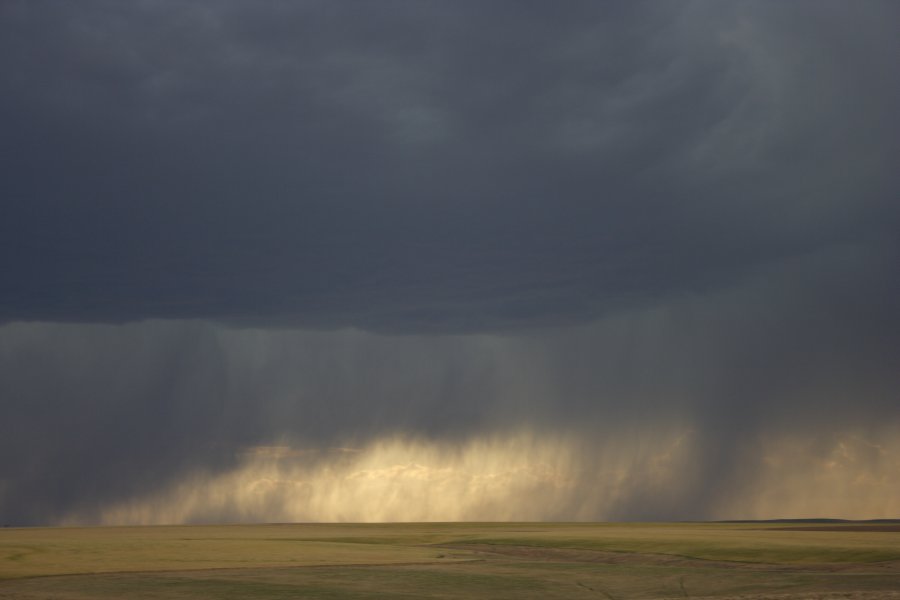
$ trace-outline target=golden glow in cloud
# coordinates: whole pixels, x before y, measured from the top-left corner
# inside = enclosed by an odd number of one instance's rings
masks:
[[[513,435],[498,435],[458,442],[438,442],[389,436],[357,449],[340,448],[321,453],[282,446],[249,447],[242,454],[240,466],[231,472],[213,476],[197,474],[151,497],[141,498],[102,510],[99,521],[105,524],[148,524],[217,521],[325,521],[329,522],[595,519],[623,501],[633,485],[634,473],[639,472],[645,483],[662,491],[673,485],[682,456],[683,435],[658,435],[654,444],[635,444],[625,453],[615,444],[590,444],[560,436],[520,433]],[[84,518],[73,514],[66,524],[84,522]]]
[[[735,513],[742,518],[760,519],[788,517],[805,518],[825,517],[853,519],[900,518],[900,432],[889,431],[873,439],[856,431],[823,439],[813,436],[785,436],[769,438],[763,442],[764,453],[760,462],[758,475],[747,493],[738,495],[718,512],[721,519]]]
[[[153,495],[108,507],[96,516],[71,515],[65,525],[99,521],[104,524],[146,524],[208,522],[346,522],[419,521],[594,520],[652,518],[661,511],[682,512],[704,477],[698,473],[698,446],[688,428],[671,429],[645,438],[627,434],[601,440],[585,440],[568,436],[527,433],[488,436],[456,442],[440,442],[394,436],[380,439],[359,448],[333,448],[323,453],[280,445],[246,448],[236,470],[216,475],[197,474]],[[789,436],[764,441],[762,457],[745,457],[746,472],[703,516],[717,519],[807,517],[867,518],[897,517],[900,512],[900,441],[874,443],[851,433],[828,442]]]

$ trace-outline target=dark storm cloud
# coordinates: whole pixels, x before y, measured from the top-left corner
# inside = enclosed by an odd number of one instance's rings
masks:
[[[574,321],[676,291],[706,289],[782,256],[889,233],[897,222],[895,156],[897,83],[892,74],[897,44],[888,26],[891,4],[572,3],[563,8],[527,3],[203,3],[4,3],[0,108],[3,129],[2,318],[108,322],[147,318],[201,317],[324,327],[350,325],[387,330],[467,330]]]
[[[744,492],[765,436],[779,431],[837,439],[847,428],[888,439],[898,420],[900,332],[898,121],[898,8],[893,2],[647,2],[546,4],[519,2],[12,2],[0,5],[0,323],[0,516],[13,523],[49,523],[74,511],[96,516],[107,504],[149,494],[198,474],[229,472],[247,447],[283,442],[302,448],[362,444],[396,432],[440,440],[462,440],[523,427],[582,436],[589,457],[609,434],[645,440],[672,423],[694,432],[688,491],[667,493],[639,482],[612,512],[578,513],[587,518],[709,518],[722,496]]]
[[[542,329],[516,335],[380,335],[351,330],[322,332],[233,329],[193,322],[148,322],[121,326],[82,324],[10,324],[0,329],[0,392],[5,417],[0,425],[0,513],[10,524],[48,524],[74,512],[91,521],[109,505],[157,493],[174,484],[232,471],[249,447],[278,444],[325,453],[304,455],[306,464],[315,464],[332,447],[362,447],[395,434],[460,443],[530,428],[547,437],[561,433],[582,444],[582,491],[572,499],[591,498],[591,489],[612,486],[599,466],[610,460],[607,439],[623,445],[617,455],[631,468],[628,493],[614,506],[599,505],[579,518],[660,519],[712,518],[724,495],[754,496],[753,479],[767,436],[812,436],[824,449],[851,431],[874,444],[895,437],[898,420],[896,356],[900,356],[900,319],[896,316],[894,263],[865,249],[851,247],[807,257],[712,295],[690,295],[650,308],[623,311],[585,326]],[[661,493],[630,453],[657,444],[674,430],[690,434],[690,463],[676,473],[687,485]],[[265,519],[265,513],[248,516],[235,507],[196,518],[228,520]],[[579,515],[561,508],[552,518],[569,519]]]

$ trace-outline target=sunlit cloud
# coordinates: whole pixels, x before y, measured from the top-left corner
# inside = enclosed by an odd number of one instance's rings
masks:
[[[234,470],[218,475],[195,474],[160,492],[103,508],[97,513],[70,514],[62,524],[98,523],[111,525],[217,522],[329,522],[597,520],[634,518],[643,506],[678,505],[694,494],[693,486],[703,485],[695,470],[697,448],[690,430],[673,429],[642,438],[626,435],[591,441],[561,435],[528,433],[488,436],[452,443],[396,436],[386,437],[359,448],[336,448],[318,451],[281,445],[248,447],[241,454],[241,462]],[[728,519],[801,517],[884,518],[900,515],[900,445],[898,436],[886,436],[875,443],[850,432],[824,443],[812,437],[788,435],[763,440],[760,456],[747,456],[739,466],[745,473],[711,510],[714,518]]]
[[[619,443],[592,443],[561,435],[524,433],[485,436],[460,442],[438,442],[400,436],[385,437],[359,448],[335,448],[320,452],[282,446],[259,446],[243,450],[238,468],[216,476],[193,474],[166,491],[102,509],[97,519],[104,524],[146,524],[218,521],[323,521],[334,522],[588,519],[607,514],[633,491],[636,471],[641,474],[641,485],[663,490],[674,485],[685,458],[683,433],[663,432],[653,440],[636,441],[625,448]],[[63,522],[69,524],[97,518],[91,515],[72,515]]]
[[[717,511],[720,518],[738,515],[742,518],[774,518],[787,516],[802,518],[830,517],[835,518],[897,518],[900,514],[900,433],[895,429],[876,434],[874,439],[861,432],[848,432],[842,435],[822,437],[798,434],[767,437],[762,446],[764,453],[757,467],[758,471],[748,492],[734,497],[727,506]]]

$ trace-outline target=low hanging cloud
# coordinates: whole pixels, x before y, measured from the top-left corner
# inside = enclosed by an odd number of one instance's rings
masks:
[[[515,2],[258,3],[242,2],[59,3],[13,0],[0,5],[0,245],[0,519],[15,524],[224,520],[519,519],[653,519],[819,516],[880,517],[897,513],[898,394],[900,221],[900,149],[897,8],[895,2],[575,2],[560,6]]]
[[[884,281],[888,270],[866,273],[857,268],[872,261],[851,251],[843,256],[815,257],[717,294],[690,296],[665,305],[626,312],[577,327],[543,328],[515,334],[388,335],[351,330],[331,332],[231,328],[200,322],[149,322],[124,326],[17,324],[0,329],[0,388],[7,416],[2,437],[3,504],[6,516],[15,523],[235,520],[579,518],[651,519],[773,517],[779,506],[794,516],[886,517],[896,509],[897,373],[889,359],[898,352],[893,304],[859,299],[856,291]],[[403,498],[429,498],[440,486],[461,494],[424,505]],[[547,502],[509,504],[511,498],[548,498]],[[842,490],[822,497],[826,485]],[[342,497],[329,508],[327,498]]]
[[[732,519],[813,518],[829,515],[833,518],[892,518],[897,514],[900,483],[895,474],[900,466],[900,451],[895,430],[875,443],[850,431],[824,440],[793,435],[760,444],[761,454],[745,457],[737,466],[746,470],[742,485],[720,493],[714,504],[695,508],[686,502],[696,496],[692,487],[709,484],[691,468],[698,452],[691,434],[643,430],[646,437],[611,435],[589,443],[548,432],[494,436],[452,444],[384,437],[362,448],[298,450],[288,446],[249,447],[236,467],[222,473],[194,472],[153,493],[72,513],[60,519],[61,524],[147,525],[181,523],[282,522],[566,521],[709,518]]]

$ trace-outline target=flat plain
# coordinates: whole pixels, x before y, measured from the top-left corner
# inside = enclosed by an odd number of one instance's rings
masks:
[[[662,598],[775,599],[900,599],[900,525],[894,523],[751,522],[747,523],[485,523],[297,524],[64,528],[0,528],[0,598],[44,599],[175,598],[269,599],[306,598],[605,598],[609,600]]]

